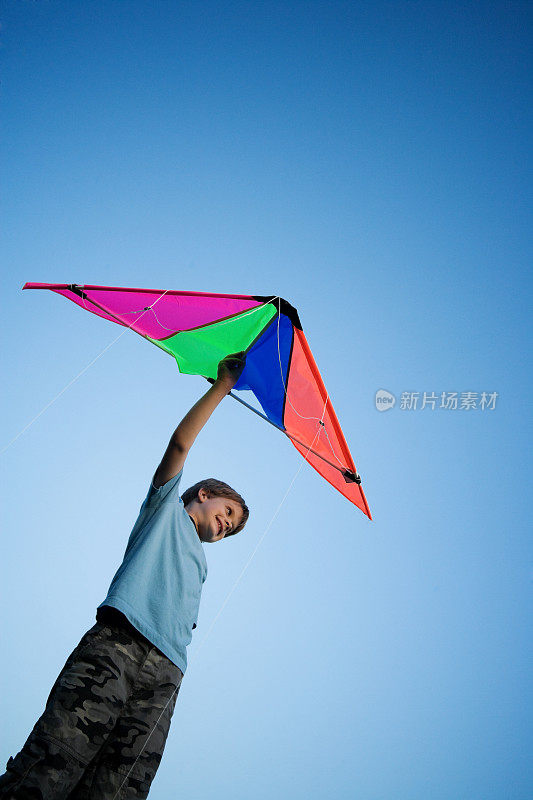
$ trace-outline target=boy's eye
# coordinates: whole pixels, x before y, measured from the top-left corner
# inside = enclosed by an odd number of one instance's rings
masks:
[[[231,507],[227,507],[227,509],[226,509],[228,513],[228,515],[231,515],[232,511]]]

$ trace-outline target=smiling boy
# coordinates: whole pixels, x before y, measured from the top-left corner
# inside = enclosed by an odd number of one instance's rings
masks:
[[[44,711],[20,752],[8,761],[6,773],[0,779],[0,798],[7,800],[109,800],[146,797],[162,756],[176,699],[187,664],[186,648],[196,625],[202,587],[208,573],[202,542],[217,542],[242,530],[250,512],[241,496],[228,485],[215,479],[206,479],[187,489],[180,499],[178,489],[186,457],[197,436],[219,403],[232,389],[245,366],[244,352],[229,356],[219,363],[217,380],[185,416],[172,435],[129,538],[124,558],[112,581],[106,597],[97,610],[97,621],[70,655],[52,689]]]

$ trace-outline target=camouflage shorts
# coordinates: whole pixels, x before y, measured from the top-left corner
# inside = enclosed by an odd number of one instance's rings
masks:
[[[126,798],[146,798],[161,759],[182,676],[178,667],[132,628],[114,624],[97,622],[83,637],[68,659],[53,687],[44,711],[21,751],[7,762],[7,771],[0,779],[0,799],[9,800],[122,800]]]

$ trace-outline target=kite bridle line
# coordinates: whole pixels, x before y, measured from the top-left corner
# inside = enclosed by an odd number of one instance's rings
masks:
[[[327,399],[323,411],[321,420],[317,418],[318,423],[317,428],[312,444],[308,449],[301,462],[277,508],[271,518],[252,552],[214,618],[190,661],[193,664],[228,602],[254,558],[262,542],[280,511],[310,452],[313,452],[311,448],[319,437],[323,428],[323,418],[325,414]],[[184,675],[182,676],[145,740],[141,749],[121,784],[111,800],[116,800],[134,768],[147,746],[148,742],[175,695],[179,691]]]
[[[141,337],[149,340],[149,337],[141,333],[132,327],[149,311],[153,311],[153,307],[167,294],[169,290],[165,290],[151,305],[146,307],[138,312],[125,312],[128,313],[138,313],[141,315],[129,324],[115,313],[102,304],[88,297],[84,291],[84,285],[71,284],[67,287],[82,300],[84,309],[89,312],[92,310],[87,307],[85,300],[87,299],[91,304],[98,308],[121,325],[138,333]]]
[[[295,408],[289,397],[283,374],[283,370],[281,361],[280,344],[280,329],[281,307],[281,298],[273,298],[278,299],[277,330],[277,340],[278,358],[280,369],[280,374],[285,396],[294,412],[302,419],[319,421],[317,417],[313,416],[304,416]],[[327,404],[328,396],[326,396],[325,404]]]
[[[343,466],[342,462],[340,467],[330,461],[315,450],[310,446],[302,442],[284,429],[271,420],[264,414],[242,399],[232,392],[229,392],[229,396],[243,405],[274,427],[294,442],[304,448],[309,448],[307,453],[311,453],[335,469],[342,473],[344,478],[349,482],[361,483],[360,476]],[[307,418],[310,419],[316,419],[327,436],[325,423],[317,418]],[[212,379],[207,379],[211,382]],[[326,407],[327,399],[325,405]]]
[[[215,320],[211,323],[204,324],[198,327],[204,328],[211,324],[216,324],[218,327],[229,323],[233,320],[235,316],[239,316],[239,318],[243,318],[255,313],[261,309],[262,309],[265,304],[260,304],[246,312],[239,312],[221,320]],[[153,314],[157,323],[160,327],[174,335],[185,332],[179,329],[172,329],[168,328],[162,324],[153,309],[154,304],[138,311],[133,311],[123,312],[126,314],[136,314],[142,311],[152,311]],[[254,342],[252,342],[248,349],[252,346]],[[165,339],[172,338],[170,337],[165,337]],[[195,330],[193,328],[186,330]],[[273,300],[277,299],[276,296]],[[84,307],[89,311],[86,306]]]
[[[301,419],[310,420],[316,420],[319,418],[306,416],[302,415],[295,407],[290,399],[283,375],[283,370],[281,361],[280,342],[281,299],[279,296],[273,300],[278,299],[277,337],[278,358],[280,369],[280,375],[283,386],[286,399],[293,410]],[[361,484],[360,476],[355,472],[347,468],[339,458],[331,442],[325,423],[322,421],[323,428],[330,448],[334,456],[341,468],[340,470],[347,482],[355,482]],[[339,468],[317,453],[314,454],[335,468]],[[327,405],[329,398],[329,394],[326,389],[326,396],[325,405]],[[297,440],[288,434],[295,442]]]

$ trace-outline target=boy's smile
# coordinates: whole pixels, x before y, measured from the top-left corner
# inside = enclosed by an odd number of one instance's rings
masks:
[[[242,518],[242,507],[235,501],[224,497],[216,496],[211,497],[201,488],[197,499],[187,505],[186,509],[196,528],[200,540],[204,542],[215,542],[221,540],[227,535],[232,533],[239,524]]]

